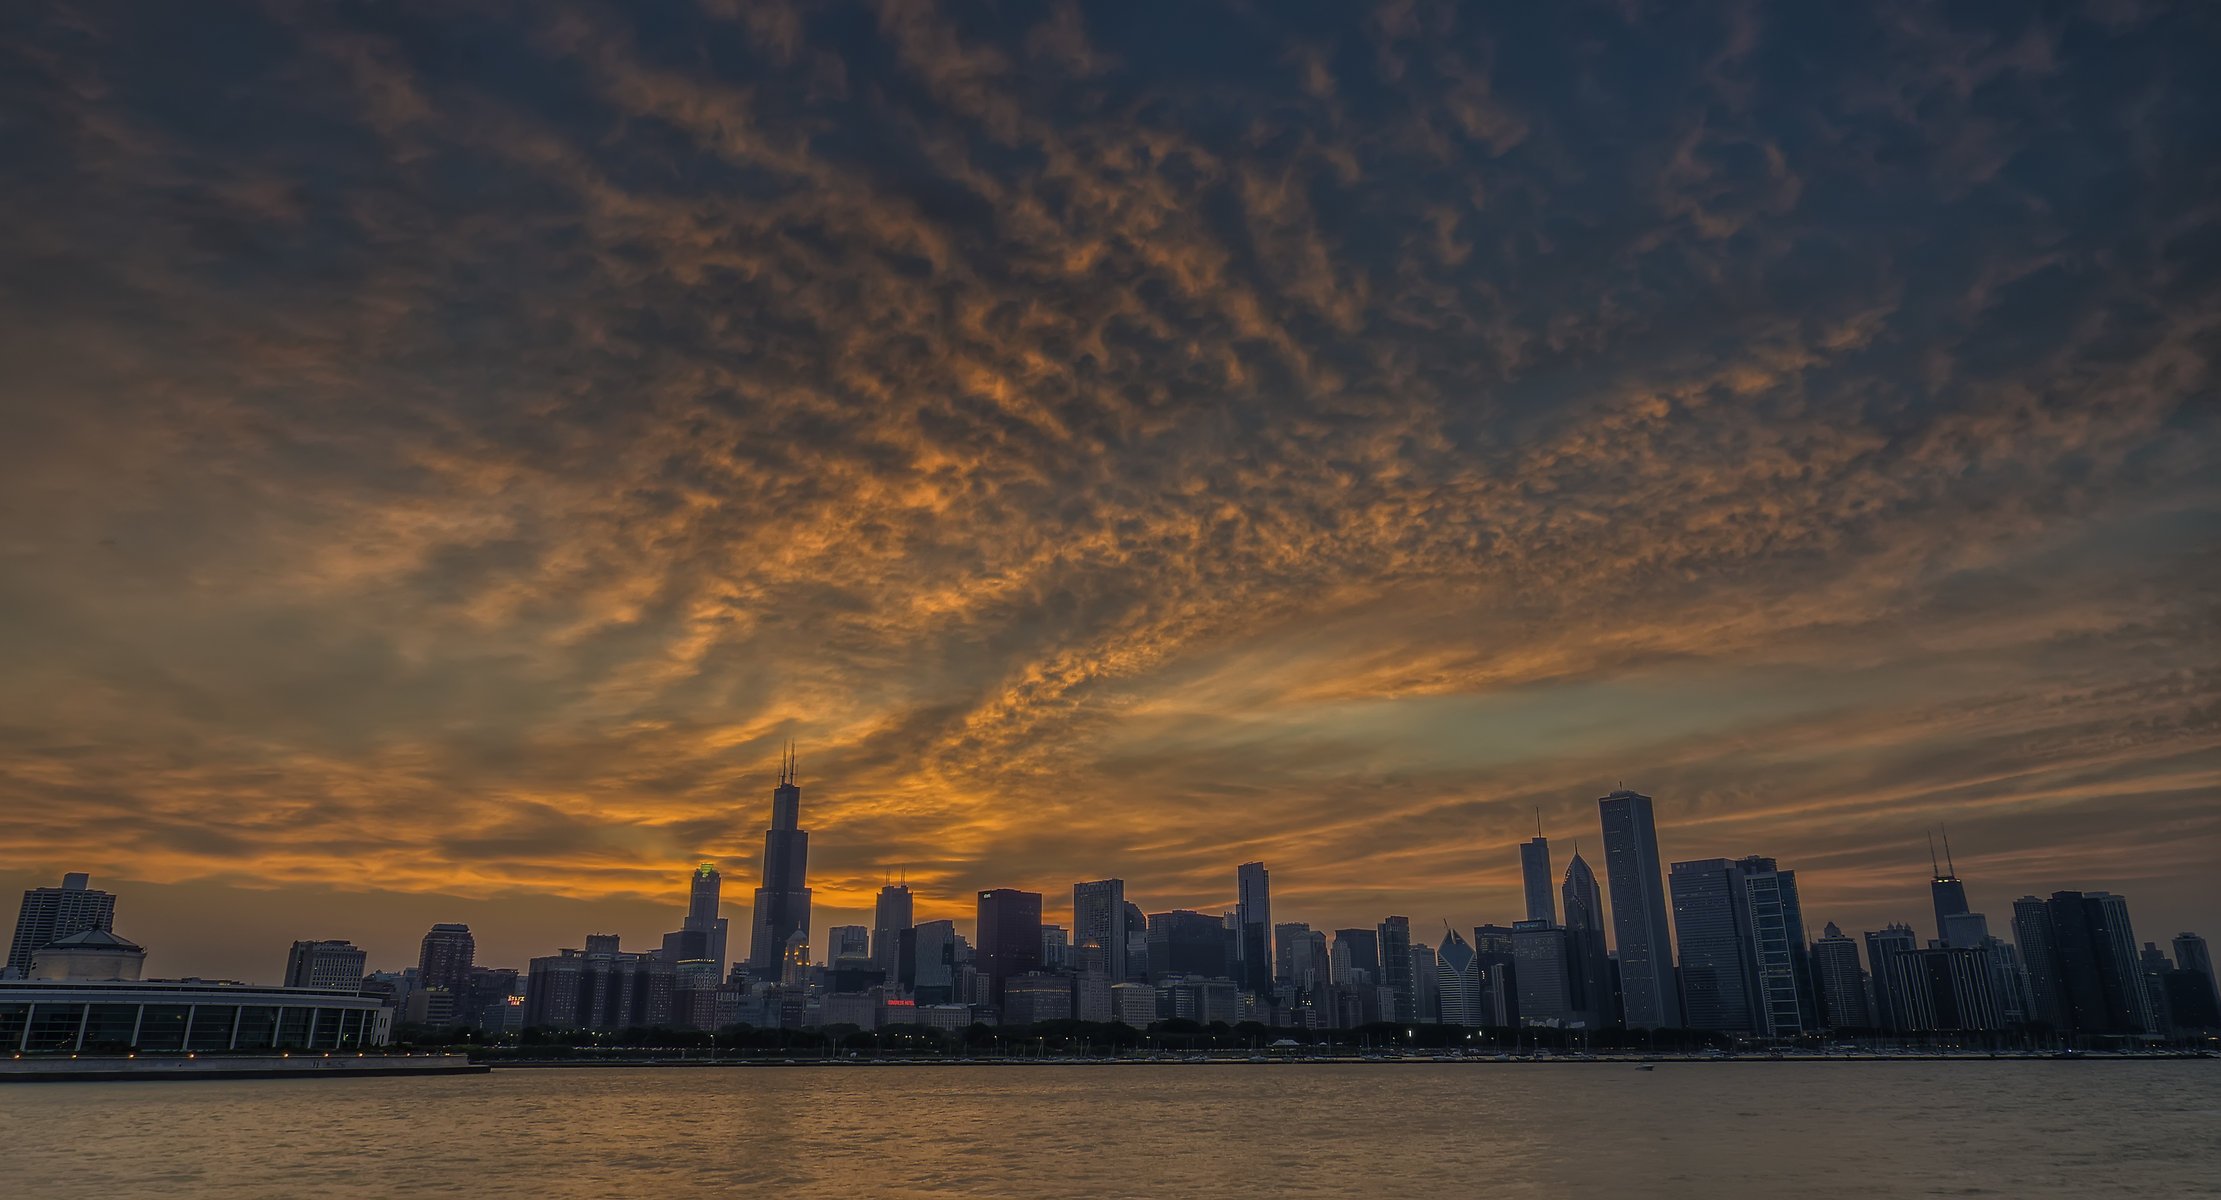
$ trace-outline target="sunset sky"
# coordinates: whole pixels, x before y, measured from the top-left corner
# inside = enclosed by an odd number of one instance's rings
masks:
[[[116,930],[150,945],[149,972],[275,980],[293,937],[349,937],[398,968],[432,920],[468,921],[483,962],[510,966],[605,930],[643,947],[679,921],[690,864],[715,860],[742,928],[781,744],[798,744],[819,929],[863,918],[885,871],[906,870],[923,918],[969,916],[977,887],[1040,889],[1063,920],[1074,881],[1117,874],[1146,909],[1231,907],[1237,862],[1269,863],[1277,918],[1328,928],[1408,914],[1419,937],[1519,915],[1516,843],[1541,819],[1562,867],[1576,840],[1598,861],[1596,798],[1620,784],[1654,795],[1667,859],[1769,854],[1799,873],[1809,925],[1929,924],[1925,831],[1946,824],[1975,905],[2003,927],[2014,896],[2076,886],[2126,894],[2142,941],[2221,925],[2221,6],[2110,1],[2070,6],[1307,3],[417,3],[31,5],[0,30],[0,899],[77,869],[122,895]]]

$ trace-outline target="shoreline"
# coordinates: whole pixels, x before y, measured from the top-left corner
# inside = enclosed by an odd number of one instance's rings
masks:
[[[408,1076],[446,1076],[490,1073],[491,1067],[456,1054],[330,1056],[305,1054],[301,1055],[140,1056],[116,1055],[24,1056],[0,1060],[0,1083],[109,1082],[160,1080],[269,1079],[323,1079]]]
[[[1211,1066],[1269,1067],[1295,1065],[1387,1066],[1615,1066],[1649,1070],[1669,1066],[1787,1063],[1998,1062],[2139,1062],[2214,1059],[2213,1053],[2189,1051],[2152,1053],[1992,1054],[1757,1055],[1753,1056],[1552,1057],[1308,1056],[1243,1056],[1213,1055],[1118,1058],[1001,1056],[950,1058],[649,1058],[482,1060],[494,1070],[783,1068],[788,1067],[842,1068],[968,1066],[1027,1067],[1087,1066],[1092,1067]]]

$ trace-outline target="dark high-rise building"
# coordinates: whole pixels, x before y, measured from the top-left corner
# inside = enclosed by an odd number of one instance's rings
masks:
[[[1538,832],[1537,836],[1521,845],[1520,849],[1526,920],[1557,923],[1549,847],[1546,839]]]
[[[1009,979],[1039,969],[1042,946],[1042,895],[1035,893],[1003,888],[980,891],[977,897],[975,960],[985,991],[985,1002],[1000,1009],[1005,999],[1005,986]]]
[[[611,1030],[669,1025],[672,1021],[676,974],[674,964],[661,953],[629,953],[621,950],[615,935],[589,935],[584,949],[564,949],[556,955],[531,959],[526,982],[523,1024],[533,1028]]]
[[[1403,916],[1389,916],[1378,926],[1381,976],[1378,982],[1392,994],[1395,1011],[1388,1019],[1403,1022],[1415,1021],[1417,1017],[1417,999],[1412,971],[1410,920]]]
[[[1433,948],[1423,943],[1414,943],[1411,952],[1412,987],[1414,1000],[1414,1020],[1423,1024],[1441,1024],[1441,985],[1440,962]]]
[[[1441,1020],[1446,1024],[1471,1027],[1483,1024],[1480,1002],[1480,975],[1472,948],[1455,930],[1446,928],[1437,954]]]
[[[1616,1023],[1615,1002],[1604,924],[1605,918],[1601,893],[1593,872],[1576,848],[1561,885],[1567,955],[1567,979],[1568,1001],[1573,1019],[1590,1028],[1599,1028]]]
[[[1131,979],[1123,879],[1106,879],[1075,884],[1073,888],[1073,924],[1071,934],[1073,945],[1081,951],[1084,962],[1085,951],[1091,943],[1100,950],[1104,971],[1114,984]]]
[[[1904,1031],[1914,1028],[1913,1001],[1907,993],[1907,978],[1895,963],[1897,959],[1918,949],[1918,940],[1910,925],[1892,922],[1881,930],[1865,932],[1867,959],[1871,970],[1874,1026],[1893,1031]]]
[[[2208,998],[2208,1005],[2197,1008],[2199,1012],[2221,1012],[2221,986],[2217,986],[2215,971],[2206,940],[2195,933],[2183,932],[2173,937],[2172,946],[2178,971],[2202,979],[2202,990]],[[2196,989],[2198,985],[2187,981],[2177,986]]]
[[[758,979],[775,979],[782,974],[790,940],[799,932],[806,946],[810,933],[811,890],[807,885],[808,833],[799,826],[800,789],[796,781],[796,761],[790,746],[781,766],[779,781],[773,792],[771,823],[765,833],[761,885],[755,892],[749,962],[751,973]]]
[[[957,954],[960,940],[951,921],[941,920],[921,923],[913,928],[911,961],[914,973],[910,983],[917,1004],[923,1006],[953,1003],[957,1000],[960,971]]]
[[[1149,914],[1146,938],[1149,979],[1159,980],[1172,976],[1230,978],[1237,964],[1233,932],[1223,918],[1188,910]]]
[[[1722,858],[1672,863],[1670,879],[1685,1015],[1690,1028],[1745,1033],[1756,1031],[1751,972],[1740,891],[1733,861]]]
[[[2065,1005],[2053,949],[2050,913],[2045,900],[2035,896],[2024,896],[2014,902],[2014,932],[2027,978],[2030,996],[2028,1019],[2054,1029],[2066,1029]]]
[[[2132,1035],[2155,1031],[2124,898],[2109,893],[2055,892],[2045,903],[2050,937],[2048,963],[2028,962],[2031,975],[2044,970],[2057,984],[2062,1029],[2072,1033]],[[2024,961],[2030,959],[2030,947],[2022,946]]]
[[[1985,1032],[2003,1028],[2003,1019],[1992,984],[1994,977],[1987,950],[1981,948],[1936,946],[1920,949],[1892,951],[1886,955],[1875,975],[1879,989],[1886,979],[1893,1006],[1895,1029],[1901,1032]]]
[[[707,944],[705,958],[715,964],[717,974],[723,976],[728,959],[729,920],[720,915],[721,895],[721,876],[713,864],[705,862],[699,865],[690,879],[688,913],[682,924],[682,929],[704,933]]]
[[[1756,999],[1761,1031],[1773,1037],[1796,1036],[1818,1027],[1818,1005],[1813,995],[1808,946],[1794,870],[1778,870],[1774,859],[1755,856],[1741,860],[1737,864],[1749,912],[1751,946],[1755,967]]]
[[[1518,999],[1515,932],[1513,928],[1495,924],[1475,926],[1473,944],[1474,964],[1479,990],[1476,1001],[1481,1025],[1512,1027],[1521,1023]]]
[[[1671,877],[1686,1020],[1694,1028],[1780,1037],[1800,1035],[1813,1019],[1801,912],[1793,872],[1779,872],[1773,859],[1753,856],[1738,860],[1714,859],[1673,864]]]
[[[1382,982],[1378,931],[1369,929],[1343,929],[1334,931],[1332,957],[1335,968],[1334,983],[1379,986]],[[1362,980],[1355,976],[1362,972]]]
[[[1273,980],[1272,945],[1268,872],[1262,862],[1250,862],[1238,867],[1237,948],[1240,973],[1237,982],[1243,989],[1262,995],[1270,994]]]
[[[475,953],[475,941],[467,924],[441,923],[433,925],[422,940],[417,985],[419,989],[445,989],[459,998],[468,984]]]
[[[718,915],[720,906],[721,878],[713,864],[703,862],[690,874],[688,908],[680,930],[663,935],[662,954],[676,966],[679,962],[709,964],[700,971],[714,977],[722,977],[726,969],[729,926],[728,920]]]
[[[1573,1006],[1568,967],[1569,959],[1565,929],[1548,920],[1525,920],[1511,926],[1515,967],[1513,982],[1517,992],[1517,1006],[1520,1023],[1529,1025],[1572,1026],[1578,1019]]]
[[[1950,942],[1953,918],[1970,912],[1964,885],[1955,874],[1955,865],[1950,860],[1948,838],[1946,833],[1944,865],[1938,866],[1935,861],[1935,846],[1932,836],[1930,842],[1932,866],[1931,892],[1939,939]]]
[[[1652,799],[1638,793],[1619,789],[1599,801],[1626,1026],[1632,1029],[1676,1028],[1685,1024],[1675,974]]]
[[[882,887],[876,902],[870,949],[873,964],[882,972],[883,979],[892,986],[903,975],[901,959],[902,934],[913,927],[913,898],[905,883],[890,883]]]
[[[1322,997],[1330,985],[1331,971],[1326,935],[1320,931],[1313,931],[1305,924],[1276,924],[1276,970],[1285,971],[1284,982],[1306,997]]]
[[[299,940],[291,943],[283,986],[315,988],[359,990],[365,975],[367,956],[365,951],[343,940]]]
[[[1840,1029],[1861,1029],[1874,1027],[1856,941],[1843,934],[1834,922],[1825,926],[1824,937],[1813,943],[1810,951],[1815,988],[1819,997],[1821,1023],[1826,1027]]]
[[[4,974],[18,979],[29,976],[34,954],[52,943],[77,933],[93,930],[112,933],[116,898],[112,893],[89,888],[89,874],[70,871],[59,887],[38,887],[25,890]]]
[[[1127,963],[1126,978],[1132,982],[1140,982],[1148,977],[1148,954],[1147,919],[1140,906],[1130,901],[1124,901]]]

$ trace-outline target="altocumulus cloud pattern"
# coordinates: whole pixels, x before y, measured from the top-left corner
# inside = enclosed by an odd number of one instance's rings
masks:
[[[2128,889],[2161,926],[2206,909],[2221,826],[2221,415],[2213,369],[2221,306],[2221,12],[2207,5],[1200,4],[48,4],[18,6],[0,27],[0,407],[0,837],[23,861],[163,880],[330,881],[335,847],[358,882],[400,891],[624,897],[660,893],[695,854],[749,861],[777,745],[796,737],[819,839],[820,908],[857,907],[894,862],[941,916],[975,887],[1124,875],[1154,902],[1225,903],[1233,861],[1268,858],[1287,902],[1320,919],[1462,910],[1514,892],[1509,851],[1537,806],[1559,836],[1594,833],[1594,798],[1622,779],[1658,797],[1668,857],[1769,853],[1799,867],[1815,914],[1881,921],[1924,866],[1918,829],[1948,819],[1969,877]]]

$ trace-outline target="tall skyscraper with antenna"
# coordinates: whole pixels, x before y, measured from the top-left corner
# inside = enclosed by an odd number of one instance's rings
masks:
[[[1526,920],[1556,923],[1557,919],[1554,887],[1548,843],[1542,834],[1538,810],[1537,815],[1537,835],[1520,846],[1526,914]]]
[[[1970,912],[1964,885],[1956,875],[1949,851],[1948,832],[1944,832],[1944,857],[1942,865],[1937,865],[1935,840],[1932,834],[1929,839],[1932,870],[1931,891],[1939,938],[1948,939],[1951,918]]]
[[[778,783],[773,792],[771,822],[765,834],[761,885],[755,893],[749,963],[751,974],[758,979],[778,978],[790,939],[799,932],[806,945],[809,936],[811,892],[807,885],[808,832],[799,827],[800,792],[794,751],[790,743],[782,760]]]

